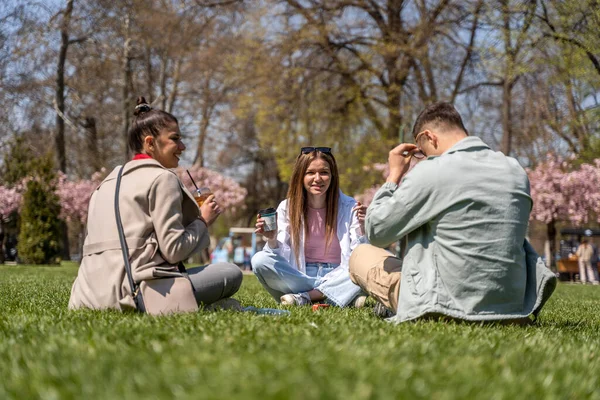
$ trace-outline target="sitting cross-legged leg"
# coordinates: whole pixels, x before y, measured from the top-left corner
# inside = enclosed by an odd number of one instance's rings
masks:
[[[384,249],[367,244],[362,244],[353,250],[349,263],[350,276],[351,280],[393,313],[397,311],[400,286],[401,271],[402,261]]]
[[[281,297],[288,294],[297,294],[309,292],[315,288],[317,278],[309,276],[295,268],[283,257],[273,252],[267,251],[260,251],[255,254],[251,260],[252,268],[259,281],[277,302],[281,302]]]
[[[195,289],[195,297],[199,305],[209,305],[223,299],[228,298],[235,294],[239,289],[242,283],[243,275],[239,268],[236,265],[228,263],[217,263],[188,269],[188,275]]]
[[[358,308],[363,306],[366,299],[365,293],[351,280],[348,269],[339,267],[334,269],[318,280],[316,289],[320,291],[327,299],[327,301],[339,307],[345,307],[349,305],[352,305]]]

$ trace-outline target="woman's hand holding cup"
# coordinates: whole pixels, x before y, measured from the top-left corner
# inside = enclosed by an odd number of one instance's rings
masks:
[[[200,208],[201,214],[205,221],[206,221],[208,226],[212,225],[212,224],[218,217],[222,211],[220,207],[216,201],[214,195],[210,195],[204,202]]]
[[[277,242],[276,238],[277,232],[277,213],[275,208],[267,208],[265,209],[259,210],[257,217],[256,228],[255,232],[264,236],[268,240],[269,247],[273,248],[277,248]]]
[[[275,239],[277,231],[275,230],[269,231],[265,231],[265,219],[262,218],[260,214],[257,215],[256,228],[255,233],[259,234],[263,234],[262,235],[269,240]]]

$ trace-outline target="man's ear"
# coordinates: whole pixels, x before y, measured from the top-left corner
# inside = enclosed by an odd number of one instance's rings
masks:
[[[439,145],[439,140],[437,135],[433,132],[429,130],[427,130],[427,134],[430,139],[433,146],[433,147],[437,149]]]

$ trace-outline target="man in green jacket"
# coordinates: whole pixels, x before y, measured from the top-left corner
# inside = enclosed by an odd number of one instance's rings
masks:
[[[417,118],[413,130],[416,145],[403,143],[389,152],[390,173],[385,184],[376,193],[366,215],[366,234],[371,244],[357,247],[350,258],[350,273],[352,280],[392,312],[397,323],[422,317],[446,318],[474,321],[504,321],[527,322],[535,318],[556,287],[556,277],[546,267],[525,238],[532,204],[527,174],[515,159],[493,151],[477,137],[469,136],[456,109],[449,103],[436,103],[425,108]],[[406,253],[402,261],[381,248],[407,237]],[[408,172],[411,158],[427,156]]]

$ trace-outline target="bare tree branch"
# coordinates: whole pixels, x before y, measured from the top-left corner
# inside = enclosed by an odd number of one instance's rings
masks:
[[[450,100],[450,103],[454,103],[455,100],[459,92],[463,79],[466,68],[471,59],[474,47],[475,39],[478,26],[480,13],[483,6],[483,0],[479,0],[475,8],[473,22],[471,26],[469,43],[467,47],[465,56],[461,64],[459,71],[455,80],[455,83]]]
[[[537,17],[540,19],[547,25],[551,32],[552,33],[544,33],[543,36],[547,38],[551,38],[556,41],[561,42],[568,43],[573,45],[581,50],[583,50],[588,58],[592,63],[597,73],[600,75],[600,60],[584,45],[579,41],[573,38],[569,37],[564,34],[558,32],[554,24],[550,20],[547,8],[544,1],[541,1],[543,11],[543,15]]]
[[[496,82],[480,82],[476,84],[467,87],[458,91],[458,94],[463,94],[479,88],[488,86],[489,87],[496,87],[503,86],[504,82],[503,81],[500,81]]]

